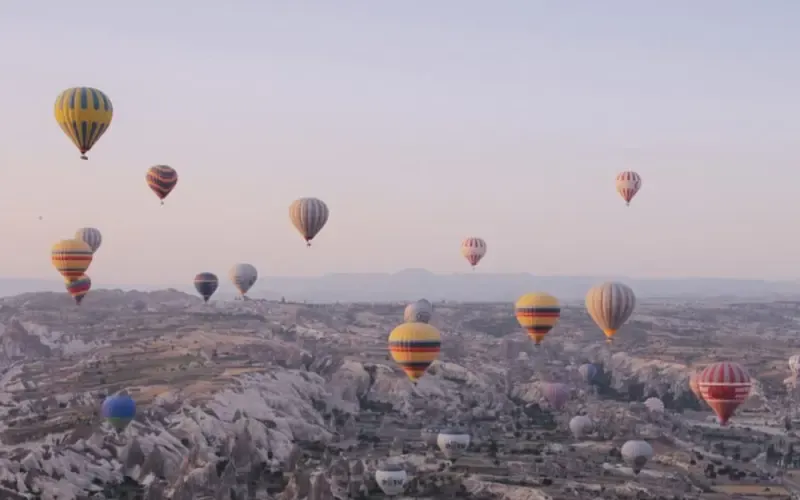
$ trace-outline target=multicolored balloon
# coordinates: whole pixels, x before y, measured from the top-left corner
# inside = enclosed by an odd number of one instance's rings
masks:
[[[623,171],[618,174],[616,178],[616,189],[625,201],[627,206],[629,206],[630,202],[640,189],[642,184],[641,177],[636,172],[630,171]]]
[[[208,272],[201,272],[194,277],[194,285],[196,290],[204,300],[204,302],[207,302],[217,289],[219,281],[215,274]]]
[[[586,310],[594,321],[606,336],[609,344],[618,330],[631,317],[636,305],[636,298],[631,288],[621,283],[607,282],[591,288],[586,296],[585,302]]]
[[[327,222],[329,217],[329,210],[327,206],[323,201],[316,198],[301,198],[292,202],[289,208],[289,214],[290,220],[294,226],[301,234],[309,247],[314,237],[320,232]]]
[[[414,322],[429,323],[432,317],[433,311],[433,306],[427,299],[421,299],[407,305],[404,311],[404,323]]]
[[[735,362],[719,362],[707,366],[698,377],[698,387],[703,399],[716,414],[720,425],[726,425],[737,409],[749,396],[752,385],[751,379],[745,368]]]
[[[176,186],[178,181],[178,175],[176,170],[171,167],[164,165],[156,165],[148,169],[146,176],[146,181],[148,186],[156,195],[161,201],[161,205],[164,205],[164,201]]]
[[[107,397],[103,402],[101,409],[101,414],[109,423],[113,427],[119,432],[123,431],[135,417],[136,411],[136,405],[133,399],[128,394],[119,394]]]
[[[515,316],[519,323],[527,332],[530,338],[534,341],[535,345],[539,345],[544,338],[556,324],[560,317],[561,308],[557,299],[546,293],[538,292],[524,295],[515,303]]]
[[[81,240],[73,239],[61,240],[51,248],[51,260],[55,268],[64,278],[68,282],[79,278],[84,274],[91,264],[93,257],[93,253],[91,248],[88,244]]]
[[[88,160],[86,154],[107,131],[113,118],[113,107],[109,98],[100,90],[89,87],[74,87],[61,92],[56,100],[54,108],[55,119],[62,130],[70,139],[80,151],[82,160]]]
[[[102,243],[102,234],[98,229],[91,227],[85,227],[77,230],[75,234],[74,239],[83,241],[88,244],[94,254],[99,249]]]
[[[439,331],[434,327],[426,323],[415,322],[411,323],[404,323],[396,327],[391,333],[388,340],[390,353],[394,360],[406,374],[412,382],[416,382],[425,372],[430,365],[437,359],[441,348],[441,336]]]
[[[248,291],[249,291],[258,279],[258,274],[257,270],[253,265],[245,263],[240,263],[233,266],[229,272],[229,277],[232,282],[243,298]]]
[[[542,396],[553,409],[558,410],[562,409],[570,397],[570,390],[567,385],[560,383],[543,383],[541,387]]]
[[[66,288],[75,301],[77,305],[80,305],[82,301],[91,288],[91,279],[85,274],[80,277],[72,281],[66,283]]]
[[[462,256],[464,256],[473,268],[473,270],[486,254],[487,250],[486,242],[482,238],[474,237],[468,237],[463,240],[461,244],[461,250]]]

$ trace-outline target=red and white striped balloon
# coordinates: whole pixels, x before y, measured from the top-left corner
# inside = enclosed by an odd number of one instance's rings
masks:
[[[751,379],[745,368],[735,362],[718,362],[708,366],[698,375],[698,388],[703,398],[716,414],[721,425],[725,425],[741,404],[748,398],[752,385]]]
[[[636,172],[630,171],[622,171],[616,177],[616,189],[625,201],[627,206],[640,189],[642,184],[642,179]]]
[[[476,266],[485,255],[487,250],[486,242],[482,238],[474,237],[468,237],[462,241],[461,248],[461,252],[473,268]]]

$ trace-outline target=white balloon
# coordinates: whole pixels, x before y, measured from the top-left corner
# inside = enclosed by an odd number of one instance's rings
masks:
[[[593,423],[589,417],[583,415],[579,415],[574,417],[570,420],[569,425],[570,430],[576,438],[581,438],[593,431],[594,426]]]
[[[634,473],[638,474],[647,462],[653,455],[653,449],[647,442],[639,440],[630,440],[625,443],[621,450],[621,454],[626,463],[628,463],[633,469]]]
[[[404,490],[408,477],[406,472],[402,467],[395,465],[387,465],[380,468],[375,472],[375,479],[378,485],[385,494],[391,496],[401,494]]]
[[[439,432],[437,439],[437,445],[445,456],[449,459],[453,459],[462,455],[467,449],[470,443],[471,439],[469,434],[462,431],[452,430],[443,430]]]
[[[644,404],[647,409],[652,412],[657,413],[662,413],[666,410],[664,404],[659,398],[652,397],[645,400]]]

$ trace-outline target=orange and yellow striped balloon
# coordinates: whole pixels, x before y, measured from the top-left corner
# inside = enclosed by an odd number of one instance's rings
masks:
[[[558,300],[554,297],[546,293],[538,292],[524,295],[515,303],[515,315],[519,323],[527,332],[530,338],[538,345],[559,320],[561,310]]]
[[[68,282],[81,278],[92,262],[93,254],[91,247],[83,241],[74,239],[69,239],[60,241],[53,246],[51,252],[51,260],[55,268],[64,278]]]
[[[425,372],[430,365],[438,358],[441,346],[441,337],[439,331],[434,327],[425,323],[414,322],[401,324],[392,331],[388,339],[391,356],[412,381],[416,382]]]

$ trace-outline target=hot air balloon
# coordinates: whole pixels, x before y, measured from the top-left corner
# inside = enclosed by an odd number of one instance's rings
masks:
[[[75,300],[76,304],[80,305],[84,297],[89,291],[91,287],[91,279],[85,274],[80,277],[72,281],[66,283],[66,289]]]
[[[289,208],[289,216],[291,221],[294,226],[301,234],[310,248],[312,239],[318,234],[328,221],[329,215],[329,210],[326,204],[322,201],[316,198],[300,198],[292,203]]]
[[[473,270],[486,254],[487,250],[486,242],[482,238],[474,237],[468,237],[463,240],[461,244],[461,252],[473,268]]]
[[[88,160],[86,154],[105,133],[108,129],[111,123],[113,115],[113,107],[109,98],[100,90],[88,87],[74,87],[64,91],[57,97],[54,108],[55,118],[58,124],[79,150],[81,154],[81,159]]]
[[[194,279],[194,285],[197,291],[205,301],[203,302],[207,302],[217,289],[218,285],[218,279],[215,274],[208,272],[203,272],[196,275]]]
[[[591,288],[586,296],[585,303],[587,311],[596,324],[603,330],[609,343],[617,331],[630,317],[635,309],[636,301],[635,296],[631,288],[621,283],[607,282]]]
[[[515,303],[515,315],[519,323],[527,332],[530,338],[534,341],[535,345],[539,345],[544,338],[559,320],[561,310],[558,300],[554,297],[545,293],[538,292],[524,295]]]
[[[703,402],[703,397],[699,387],[699,372],[694,371],[689,378],[689,387],[691,391],[699,401]]]
[[[788,362],[789,368],[793,376],[797,378],[800,371],[800,355],[795,354],[795,355],[790,356]]]
[[[702,396],[705,401],[717,415],[720,425],[725,426],[737,408],[748,398],[751,388],[751,378],[743,366],[733,362],[718,362],[708,366],[698,375],[698,386]]]
[[[650,412],[657,413],[662,413],[666,410],[664,404],[659,398],[652,397],[645,400],[644,405]]]
[[[98,229],[90,227],[83,227],[85,228],[78,229],[75,234],[74,239],[82,241],[88,244],[94,254],[98,250],[102,243],[102,234]]]
[[[439,331],[434,327],[425,323],[414,322],[416,323],[405,323],[398,326],[392,331],[389,337],[389,347],[391,355],[394,360],[414,383],[424,374],[431,363],[437,359],[441,346],[441,337]]]
[[[433,306],[427,299],[421,299],[407,305],[404,311],[404,321],[407,323],[414,322],[429,323],[432,317],[433,310]]]
[[[581,438],[587,435],[593,431],[593,423],[589,417],[583,415],[579,415],[572,418],[569,423],[570,432],[571,431],[575,438]]]
[[[57,270],[64,278],[68,282],[81,277],[89,267],[92,261],[93,252],[90,246],[83,241],[74,239],[69,239],[60,241],[54,245],[51,250],[51,260],[54,266]]]
[[[422,429],[421,434],[422,439],[425,444],[429,446],[437,445],[437,442],[439,433],[439,429],[431,427],[426,428]]]
[[[119,432],[123,431],[134,418],[136,413],[136,405],[133,399],[126,394],[118,394],[107,397],[102,404],[101,413],[104,418]]]
[[[624,443],[620,451],[623,458],[632,468],[634,473],[638,475],[646,463],[653,455],[653,449],[647,442],[639,440],[631,440]]]
[[[636,172],[630,171],[622,171],[616,177],[616,189],[625,201],[628,207],[633,198],[641,188],[642,181],[640,176]]]
[[[544,398],[553,409],[558,410],[562,409],[570,397],[570,390],[565,384],[559,383],[543,383],[541,387],[542,395]]]
[[[586,383],[591,383],[597,374],[599,369],[594,364],[586,363],[578,367],[578,371]]]
[[[243,298],[250,288],[254,285],[258,278],[258,274],[256,268],[250,264],[242,263],[234,265],[229,272],[229,276],[234,285]]]
[[[469,433],[462,430],[454,429],[442,429],[439,433],[437,439],[437,445],[446,458],[451,459],[455,459],[462,455],[468,448],[471,439]]]
[[[164,165],[156,165],[148,169],[146,176],[146,181],[148,186],[156,195],[161,201],[161,205],[164,205],[164,201],[178,183],[178,174],[174,168]]]
[[[375,479],[378,485],[384,493],[389,496],[399,495],[404,491],[406,482],[408,478],[406,472],[402,466],[391,464],[386,464],[375,471]]]

